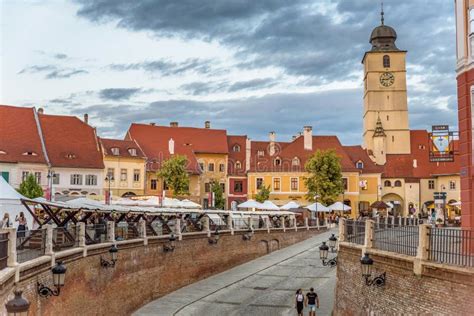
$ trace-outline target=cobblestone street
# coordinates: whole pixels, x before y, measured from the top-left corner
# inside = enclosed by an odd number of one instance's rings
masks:
[[[321,308],[317,312],[318,316],[331,314],[333,304],[336,269],[322,266],[319,257],[319,245],[330,237],[330,232],[326,232],[290,247],[272,253],[181,289],[150,303],[134,313],[135,316],[156,315],[287,315],[297,315],[294,306],[294,298],[296,290],[301,287],[306,294],[310,287],[314,287],[319,296]],[[308,312],[306,307],[304,314]]]

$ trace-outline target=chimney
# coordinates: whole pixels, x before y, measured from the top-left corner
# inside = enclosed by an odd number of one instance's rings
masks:
[[[83,119],[84,123],[88,124],[88,115],[86,112],[83,117]]]
[[[149,125],[154,126],[157,124],[153,122],[150,122]]]
[[[174,155],[174,141],[171,137],[169,140],[169,151],[170,155]]]
[[[174,121],[175,122],[170,122],[170,127],[178,127],[179,126],[178,122]]]
[[[304,138],[304,150],[313,150],[313,149],[312,142],[313,144],[312,135],[312,127],[310,126],[306,126],[305,125],[303,134]]]
[[[40,108],[39,107],[37,111],[39,114],[43,114],[44,113],[44,109],[41,107]]]
[[[210,129],[211,127],[211,122],[209,121],[205,121],[205,127],[206,129]]]
[[[250,170],[251,151],[251,142],[250,138],[246,138],[246,151],[245,166],[245,170],[248,171]]]
[[[296,140],[298,136],[294,135],[293,137],[292,135],[292,141]]]
[[[413,159],[413,168],[417,168],[417,159]]]
[[[273,131],[269,133],[269,141],[270,139],[269,152],[270,156],[272,156],[274,155],[276,151],[275,147],[275,143],[276,135],[274,131]]]

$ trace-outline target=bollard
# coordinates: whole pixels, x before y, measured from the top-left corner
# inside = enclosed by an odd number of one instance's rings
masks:
[[[270,233],[270,220],[269,216],[267,216],[263,219],[265,220],[265,224],[267,231],[267,233]]]
[[[308,231],[309,229],[309,222],[307,216],[305,219],[305,226]]]
[[[53,249],[53,227],[51,224],[47,224],[45,225],[46,227],[45,244],[45,255],[49,255],[51,256],[54,254]]]
[[[113,221],[107,221],[106,226],[107,224],[106,238],[108,243],[109,242],[115,242],[115,222]],[[85,233],[85,230],[84,231]]]
[[[210,227],[209,218],[208,216],[204,216],[203,219],[203,231],[207,232],[207,236],[210,237],[211,237]]]
[[[280,216],[282,223],[283,232],[286,232],[286,229],[285,218],[283,215],[281,218]]]
[[[175,234],[177,235],[178,239],[178,240],[182,240],[181,224],[181,220],[180,218],[176,218],[175,223]]]
[[[367,249],[372,248],[373,246],[374,228],[374,221],[372,220],[367,220],[365,223],[365,231],[364,248]]]
[[[294,226],[294,230],[297,231],[297,224],[296,217],[294,216],[292,216],[293,226]]]
[[[317,230],[320,230],[320,221],[318,216],[316,216],[316,222]]]
[[[231,235],[234,235],[233,220],[230,214],[229,216],[228,214],[227,219],[227,226],[231,233]]]
[[[142,219],[140,219],[138,223],[139,231],[139,238],[145,239],[144,240],[144,245],[147,245],[148,243],[148,241],[146,231],[146,221]]]

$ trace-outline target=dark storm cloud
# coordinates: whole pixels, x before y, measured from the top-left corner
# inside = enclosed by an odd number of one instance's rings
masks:
[[[141,91],[141,89],[137,88],[109,88],[107,89],[103,89],[99,91],[99,96],[102,100],[119,101],[123,100],[127,100]]]
[[[119,27],[134,31],[152,31],[157,37],[161,36],[198,39],[217,42],[233,51],[240,68],[259,69],[269,66],[281,69],[284,74],[298,77],[302,85],[313,86],[357,78],[362,79],[362,69],[360,62],[365,51],[370,50],[369,37],[372,29],[380,23],[379,1],[370,0],[292,0],[255,1],[173,0],[139,1],[117,0],[75,0],[81,5],[77,15],[95,22],[114,22]],[[435,0],[429,2],[408,0],[387,0],[385,4],[385,23],[394,27],[398,34],[397,47],[408,50],[407,63],[411,66],[408,74],[409,78],[416,75],[419,82],[427,88],[417,92],[413,86],[408,87],[410,99],[411,123],[412,128],[424,127],[433,118],[428,114],[442,99],[448,109],[441,118],[454,124],[456,114],[454,110],[456,106],[454,5],[453,1]],[[121,69],[140,69],[150,72],[154,69],[166,75],[192,71],[180,65],[170,61],[163,63],[127,64]],[[344,122],[351,126],[359,126],[361,115],[344,110],[335,124],[328,120],[328,133],[348,134],[346,125],[338,123]],[[300,108],[298,95],[279,95],[292,112],[285,117],[293,127],[301,122],[291,116],[299,116],[298,110],[305,112],[306,108]],[[213,106],[215,113],[226,113],[238,103],[245,108],[248,103],[258,108],[266,99],[249,99],[230,102],[216,102]],[[209,83],[196,82],[182,88],[194,95],[200,95],[223,91],[211,79]],[[343,102],[353,111],[361,111],[361,96],[347,95]],[[313,111],[307,114],[328,118],[333,118],[335,108],[329,108],[331,113],[324,113],[322,106],[317,113]],[[314,104],[319,102],[315,95],[306,95],[308,103],[315,96]],[[260,82],[254,81],[255,90],[266,86],[257,87]],[[244,89],[253,89],[250,82]],[[212,68],[212,61],[204,69]],[[200,102],[191,106],[202,107]],[[276,104],[278,100],[273,95],[272,99]],[[280,113],[266,108],[271,113]],[[215,117],[219,121],[227,119]],[[335,97],[334,92],[327,96]],[[270,114],[262,111],[263,116]]]
[[[213,61],[195,58],[191,58],[193,59],[188,59],[182,62],[175,62],[168,60],[163,60],[147,61],[139,63],[121,64],[115,64],[109,65],[110,69],[118,71],[137,70],[142,70],[151,73],[156,73],[164,76],[181,75],[187,73],[210,74],[212,71],[214,75],[215,72],[212,66]]]
[[[57,66],[53,65],[35,66],[37,65],[33,66],[27,67],[18,72],[18,74],[34,74],[39,73],[44,74],[44,79],[60,79],[69,78],[78,75],[83,74],[87,74],[89,71],[79,69],[71,68],[61,68]]]

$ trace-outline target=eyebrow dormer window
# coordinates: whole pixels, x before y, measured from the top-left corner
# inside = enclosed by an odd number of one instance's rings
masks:
[[[37,156],[37,153],[30,151],[26,152],[25,152],[21,155],[28,156]]]
[[[120,152],[119,148],[115,147],[110,149],[112,150],[111,151],[113,155],[117,156],[121,153]]]
[[[356,164],[356,168],[359,169],[363,169],[364,167],[364,165],[362,161],[358,161]]]
[[[128,151],[131,156],[137,156],[137,152],[135,148],[129,148]]]
[[[300,165],[300,161],[298,157],[294,157],[292,161],[292,165],[294,166],[298,166]]]

